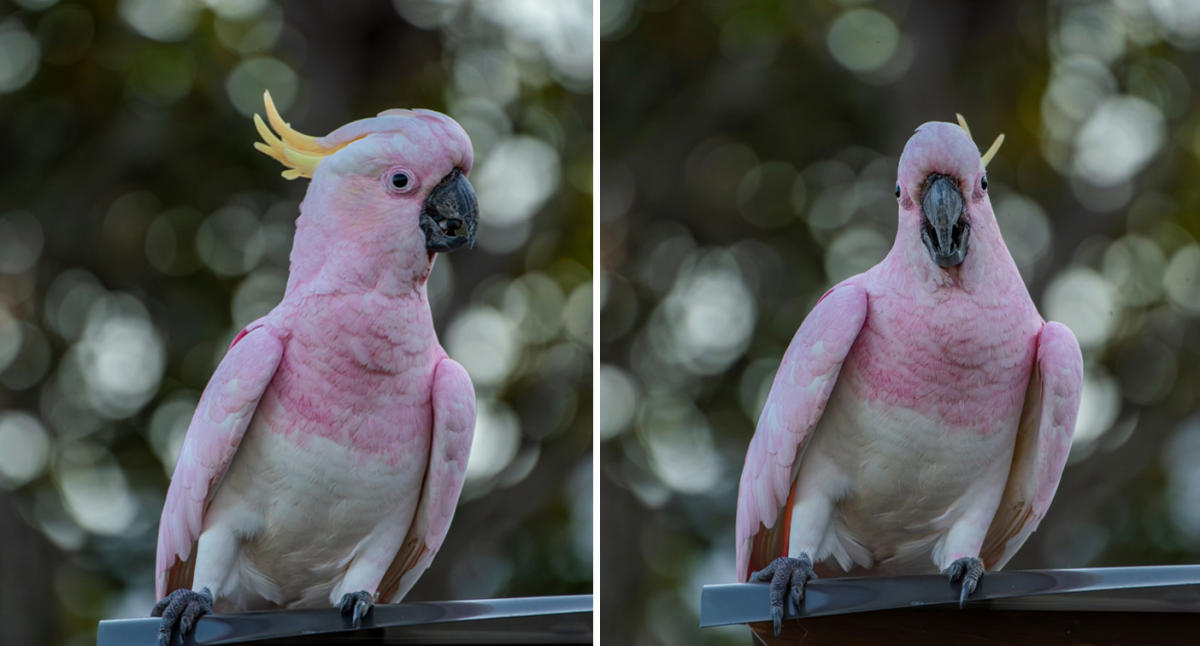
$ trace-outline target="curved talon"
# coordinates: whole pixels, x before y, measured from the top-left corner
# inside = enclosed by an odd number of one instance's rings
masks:
[[[374,605],[374,600],[373,595],[363,590],[357,592],[344,594],[339,604],[340,612],[344,615],[350,613],[353,627],[359,627],[363,618],[370,613]]]
[[[818,578],[813,568],[811,559],[807,554],[802,552],[796,558],[778,557],[765,568],[752,574],[749,578],[749,582],[769,582],[771,615],[774,627],[774,635],[778,637],[781,631],[785,597],[790,597],[795,605],[798,612],[805,595],[805,589],[808,581]]]
[[[959,603],[960,609],[964,607],[967,599],[977,588],[979,582],[985,571],[982,561],[976,557],[963,557],[955,561],[942,572],[947,574],[951,583],[961,582]]]
[[[198,592],[186,589],[178,589],[157,602],[152,611],[151,616],[162,616],[158,632],[158,642],[160,646],[167,646],[177,623],[181,640],[193,630],[199,618],[212,611],[214,596],[206,586]]]

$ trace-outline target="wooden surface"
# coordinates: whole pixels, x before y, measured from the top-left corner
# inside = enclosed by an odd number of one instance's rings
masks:
[[[1145,645],[1200,644],[1200,613],[1074,612],[1049,611],[963,610],[956,608],[930,608],[881,611],[784,620],[781,636],[775,639],[770,621],[750,624],[755,636],[754,643],[767,645],[800,644],[807,646],[855,646],[861,644],[886,644],[890,646],[979,646],[1055,644],[1060,645]]]

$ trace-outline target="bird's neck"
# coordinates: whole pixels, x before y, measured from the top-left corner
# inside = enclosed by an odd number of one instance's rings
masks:
[[[317,293],[375,293],[390,297],[415,297],[425,301],[426,282],[433,265],[434,255],[426,250],[421,236],[406,236],[396,232],[381,232],[366,230],[357,232],[332,230],[339,222],[354,221],[350,218],[314,218],[305,204],[296,225],[296,232],[290,257],[290,270],[287,292],[301,290]]]

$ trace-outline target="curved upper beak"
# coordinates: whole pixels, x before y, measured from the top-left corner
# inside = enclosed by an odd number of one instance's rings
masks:
[[[956,182],[950,177],[934,174],[926,179],[921,201],[923,217],[921,228],[921,238],[933,261],[942,268],[960,265],[967,254],[970,226],[965,217],[964,206],[965,202]]]
[[[436,252],[448,252],[463,246],[473,247],[478,223],[478,205],[475,193],[471,185],[461,171],[457,168],[440,181],[426,199],[419,218],[420,227],[426,239],[426,249]]]

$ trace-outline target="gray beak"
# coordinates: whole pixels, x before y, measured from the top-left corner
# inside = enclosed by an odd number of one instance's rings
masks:
[[[448,252],[463,246],[473,247],[478,223],[478,205],[476,196],[471,185],[459,169],[455,169],[434,188],[426,199],[419,218],[419,225],[426,239],[426,247],[429,251],[440,252]]]
[[[939,266],[945,268],[956,266],[962,263],[967,253],[970,227],[964,216],[964,200],[955,181],[949,177],[932,173],[926,180],[922,195],[921,204],[923,216],[921,227],[921,238],[933,261]]]

